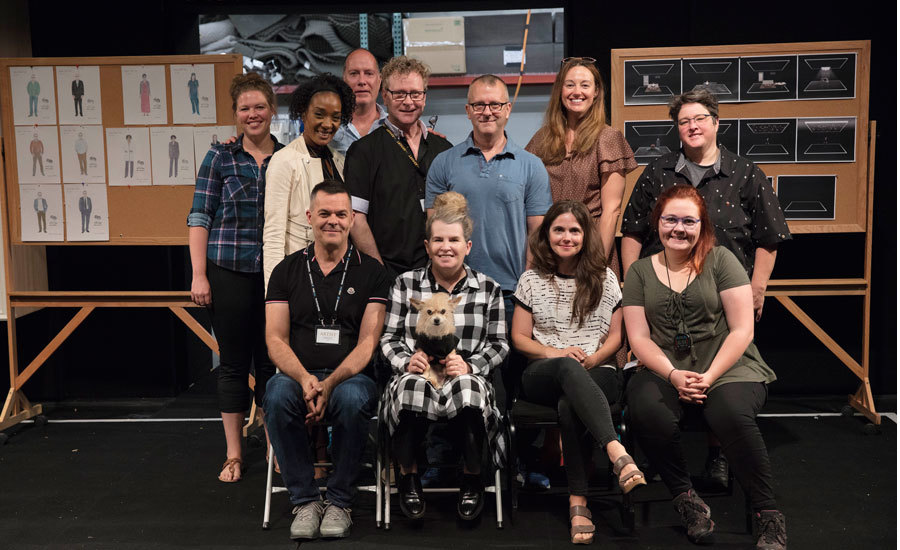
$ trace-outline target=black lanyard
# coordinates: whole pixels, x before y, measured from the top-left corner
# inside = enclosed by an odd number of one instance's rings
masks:
[[[397,144],[404,152],[413,164],[419,173],[425,176],[421,167],[418,162],[412,154],[410,150],[397,136],[386,124],[384,127],[389,134],[395,141]]]
[[[349,243],[347,255],[344,262],[342,275],[338,291],[331,324],[336,324],[337,318],[337,312],[348,267],[350,256],[352,252],[353,245]],[[321,325],[325,325],[325,319],[319,303],[311,271],[311,267],[309,259],[310,249],[314,250],[314,244],[306,252],[306,264],[312,293]]]

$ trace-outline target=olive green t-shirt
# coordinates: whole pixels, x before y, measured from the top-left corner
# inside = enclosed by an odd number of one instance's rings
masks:
[[[675,368],[700,373],[706,372],[728,334],[728,327],[720,295],[720,291],[749,284],[749,279],[740,262],[728,249],[717,245],[707,257],[702,271],[679,295],[659,280],[649,257],[636,261],[628,271],[623,292],[623,307],[640,306],[644,308],[652,341],[660,347]],[[777,378],[762,358],[752,341],[738,361],[715,381],[710,389],[731,382],[772,382]],[[679,299],[683,305],[685,326],[692,338],[692,350],[678,353],[674,348],[674,338],[681,320]]]

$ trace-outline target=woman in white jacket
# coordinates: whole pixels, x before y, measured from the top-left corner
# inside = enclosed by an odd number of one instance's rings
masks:
[[[306,247],[312,240],[312,230],[306,215],[311,189],[325,179],[343,180],[344,157],[329,145],[339,127],[351,120],[355,104],[355,97],[351,88],[339,78],[330,74],[322,74],[297,88],[292,97],[290,108],[290,118],[303,120],[303,134],[272,157],[266,174],[265,205],[265,221],[263,233],[263,269],[266,288],[273,269],[284,257]]]

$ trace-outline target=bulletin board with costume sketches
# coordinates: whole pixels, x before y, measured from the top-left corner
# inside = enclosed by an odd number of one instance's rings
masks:
[[[663,154],[681,149],[677,126],[669,119],[667,104],[674,95],[704,87],[719,99],[719,145],[757,164],[773,180],[777,194],[783,184],[790,196],[785,214],[792,233],[820,233],[865,232],[868,217],[866,192],[869,173],[869,124],[868,113],[870,49],[869,41],[830,42],[632,49],[612,50],[611,97],[611,125],[624,133],[640,165],[646,165]],[[642,171],[642,166],[626,176],[625,202]]]
[[[64,244],[187,245],[186,218],[190,210],[197,169],[213,140],[226,140],[235,133],[229,88],[232,78],[243,71],[240,55],[68,58],[0,58],[0,121],[6,149],[4,198],[8,201],[7,242],[13,244]],[[195,134],[203,141],[195,144]]]

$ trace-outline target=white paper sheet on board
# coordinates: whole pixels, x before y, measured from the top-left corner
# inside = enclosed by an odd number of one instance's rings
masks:
[[[60,170],[58,132],[56,126],[15,126],[15,141],[18,182],[22,184],[49,183],[60,183]]]
[[[99,66],[56,66],[57,95],[59,99],[59,124],[102,124],[102,110]]]
[[[150,128],[132,127],[130,128],[106,128],[108,185],[113,186],[151,185],[152,181],[151,177]]]
[[[208,152],[213,145],[223,142],[236,135],[234,126],[203,126],[193,128],[194,138],[194,149],[196,169],[199,172],[202,163]]]
[[[71,241],[109,241],[109,233],[107,189],[105,184],[64,184],[66,217],[66,240]]]
[[[194,185],[196,176],[194,167],[193,128],[189,127],[167,126],[150,128],[153,185]]]
[[[20,207],[21,237],[23,242],[56,242],[64,240],[64,223],[62,193],[62,188],[59,184],[35,185],[20,185]]]
[[[192,123],[213,123],[217,122],[216,105],[214,64],[199,64],[193,65],[184,64],[170,66],[170,72],[172,91],[173,122],[177,124]]]
[[[104,151],[103,130],[102,126],[60,126],[60,150],[62,165],[63,183],[106,183],[106,163]]]
[[[35,66],[33,67],[10,67],[10,81],[15,125],[57,124],[53,69],[49,66]]]
[[[121,70],[122,74],[124,121],[126,125],[168,124],[165,70],[165,65],[148,65],[146,66],[122,66]]]

